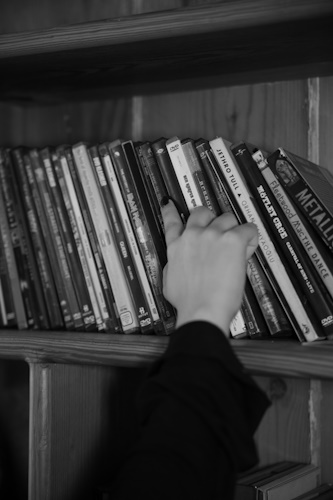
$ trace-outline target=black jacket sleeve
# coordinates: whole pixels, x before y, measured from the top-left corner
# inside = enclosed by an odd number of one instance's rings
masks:
[[[126,500],[137,498],[148,500],[187,500],[232,499],[237,472],[250,468],[257,463],[257,456],[253,435],[269,403],[268,399],[245,370],[233,352],[228,341],[220,329],[207,322],[194,322],[183,326],[171,335],[168,347],[163,357],[153,365],[141,389],[138,400],[139,413],[142,432],[139,439],[130,451],[117,476],[112,498]]]

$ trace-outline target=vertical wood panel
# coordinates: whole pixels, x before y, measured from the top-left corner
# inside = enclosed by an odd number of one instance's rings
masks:
[[[315,163],[319,163],[319,147],[320,127],[319,123],[320,101],[320,78],[309,78],[308,81],[308,155],[308,159]]]
[[[120,99],[116,100],[61,104],[57,105],[37,107],[35,106],[19,107],[7,104],[0,104],[0,112],[3,118],[0,123],[1,144],[11,147],[22,145],[41,147],[47,145],[56,145],[64,143],[73,143],[81,140],[92,142],[111,140],[117,137],[130,137],[132,128],[131,99]]]
[[[320,78],[320,106],[319,119],[320,135],[319,139],[320,149],[320,155],[319,162],[333,173],[333,139],[332,141],[333,133],[333,77]]]
[[[321,421],[322,385],[320,380],[310,380],[309,403],[309,416],[310,438],[310,453],[311,463],[321,467],[321,446],[322,442]]]
[[[322,478],[322,482],[333,482],[333,434],[332,430],[333,414],[333,381],[322,381],[321,417],[320,423],[321,431],[321,456]]]
[[[277,378],[255,377],[261,388],[265,391],[272,402],[272,405],[266,413],[256,434],[256,440],[261,464],[272,463],[283,460],[310,462],[310,445],[309,438],[310,434],[308,412],[309,390],[309,381],[284,378]]]
[[[25,500],[28,486],[28,445],[29,409],[29,372],[28,365],[22,361],[12,361],[0,360],[0,499],[15,498],[15,500]]]
[[[318,119],[319,133],[319,163],[333,172],[333,139],[333,77],[320,78],[318,91],[320,96],[319,103]],[[321,384],[322,395],[321,402],[320,427],[321,435],[321,454],[322,480],[332,482],[333,478],[333,435],[332,431],[333,413],[333,386],[332,382],[322,381]]]
[[[320,130],[319,118],[320,104],[320,78],[310,78],[308,81],[308,151],[307,158],[318,164],[320,156],[319,146]],[[319,466],[321,465],[321,443],[322,439],[321,426],[321,406],[322,386],[321,381],[317,380],[310,380],[309,407],[310,439],[310,444],[311,462]]]
[[[7,33],[32,30],[40,30],[58,26],[91,21],[128,15],[132,13],[133,5],[136,0],[127,1],[117,0],[108,1],[102,0],[95,0],[92,2],[84,0],[71,0],[70,2],[63,0],[59,0],[55,2],[51,0],[34,0],[27,2],[23,0],[11,0],[11,2],[1,2],[0,33]]]
[[[283,146],[299,154],[307,153],[307,82],[301,81],[272,83],[224,88],[202,91],[144,97],[143,134],[145,139],[153,139],[163,135],[168,136],[172,134],[182,137],[190,136],[196,138],[203,136],[210,139],[217,135],[221,135],[232,142],[244,139],[270,151],[279,146]]]
[[[30,368],[30,441],[29,500],[70,500],[91,498],[99,483],[101,468],[104,463],[107,449],[113,447],[113,441],[117,441],[118,408],[117,404],[118,394],[116,384],[116,370],[109,368],[51,364],[42,365],[31,363]]]
[[[0,103],[0,113],[2,117],[0,128],[1,145],[11,146],[22,145],[41,147],[47,145],[76,142],[80,140],[96,142],[113,139],[120,136],[130,137],[131,127],[131,99],[123,99],[113,100],[110,92],[110,100],[99,101],[98,93],[96,93],[96,101],[87,103],[51,104],[47,103],[43,106],[36,106],[29,104],[21,107],[5,103]],[[124,2],[119,0],[108,2],[101,0],[90,2],[83,0],[75,0],[69,2],[62,0],[55,2],[50,0],[27,2],[20,0],[14,0],[10,2],[5,2],[1,5],[0,28],[0,33],[43,29],[56,26],[122,16],[132,14],[135,9],[136,1],[134,0]]]
[[[11,33],[23,31],[46,29],[62,25],[86,22],[135,14],[166,10],[190,6],[201,5],[207,3],[218,3],[224,0],[222,0],[118,0],[109,1],[101,0],[88,1],[84,0],[71,0],[71,2],[64,0],[59,0],[55,2],[52,0],[35,0],[27,2],[23,0],[11,0],[11,2],[2,2],[1,8],[0,27],[0,33]]]

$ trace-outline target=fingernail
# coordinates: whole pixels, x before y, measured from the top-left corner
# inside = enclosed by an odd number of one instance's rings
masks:
[[[161,206],[162,207],[166,206],[169,203],[170,199],[168,196],[164,196],[161,200],[160,202]]]

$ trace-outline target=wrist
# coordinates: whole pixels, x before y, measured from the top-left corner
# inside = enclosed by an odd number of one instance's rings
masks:
[[[182,326],[191,322],[198,321],[202,321],[207,322],[212,324],[222,331],[228,339],[230,335],[230,323],[223,314],[216,314],[216,312],[209,309],[203,308],[196,308],[193,312],[193,310],[187,312],[185,311],[179,311],[177,315],[176,328],[180,328]]]

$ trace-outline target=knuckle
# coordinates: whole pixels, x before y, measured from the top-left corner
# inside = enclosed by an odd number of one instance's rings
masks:
[[[233,222],[237,223],[237,219],[235,215],[233,215],[235,214],[231,212],[227,212],[222,215],[222,216],[225,220],[230,219],[231,222]]]
[[[232,247],[236,247],[242,244],[242,240],[240,236],[239,233],[231,230],[229,230],[222,235],[223,243]]]
[[[199,217],[203,214],[206,214],[209,209],[207,207],[203,206],[197,206],[192,210],[191,215],[193,217]]]

